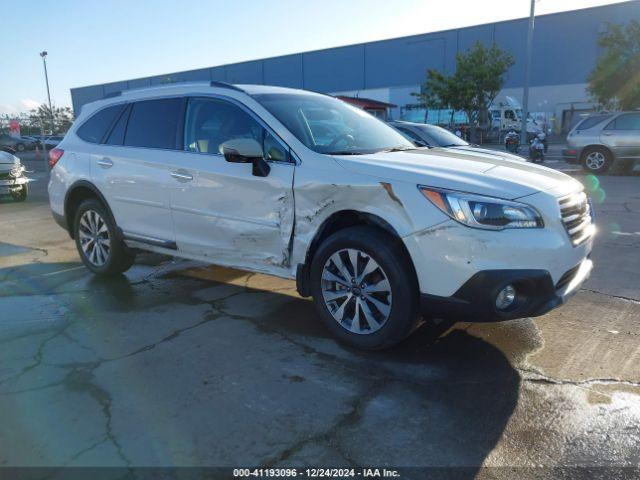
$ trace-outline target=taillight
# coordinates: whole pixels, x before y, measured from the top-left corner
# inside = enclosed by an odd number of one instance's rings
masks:
[[[52,169],[63,155],[65,151],[59,148],[53,148],[53,149],[49,151],[49,156],[48,161],[49,169]]]

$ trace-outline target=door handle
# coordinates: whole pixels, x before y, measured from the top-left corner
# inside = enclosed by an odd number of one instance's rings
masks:
[[[108,169],[106,168],[111,168],[113,165],[113,163],[109,158],[105,157],[97,161],[97,164],[103,168]]]
[[[185,172],[177,171],[173,171],[170,175],[174,178],[180,181],[191,181],[193,180],[193,176]]]
[[[603,132],[602,135],[605,136],[611,136],[614,134],[611,132]]]

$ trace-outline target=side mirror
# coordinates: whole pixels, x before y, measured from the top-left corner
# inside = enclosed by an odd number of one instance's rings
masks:
[[[224,156],[226,161],[234,163],[253,163],[252,174],[255,176],[266,177],[270,171],[270,167],[264,159],[264,153],[262,147],[256,140],[240,138],[241,139],[232,139],[225,142],[220,145],[220,149]]]

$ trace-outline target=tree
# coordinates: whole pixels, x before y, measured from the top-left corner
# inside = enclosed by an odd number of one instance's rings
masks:
[[[30,111],[29,122],[29,126],[42,128],[43,123],[45,129],[50,129],[51,111],[53,112],[53,118],[54,130],[52,134],[58,134],[65,133],[70,127],[73,121],[73,113],[70,107],[57,107],[53,106],[52,110],[45,104],[41,104],[37,109],[33,109]]]
[[[472,141],[474,140],[477,125],[487,122],[488,108],[502,88],[505,74],[514,63],[513,57],[508,53],[498,48],[495,43],[489,49],[480,42],[476,42],[474,46],[466,52],[456,54],[456,69],[453,75],[446,75],[436,70],[428,70],[425,84],[421,87],[421,93],[417,95],[425,104],[434,107],[446,105],[455,111],[463,111],[467,114]]]
[[[640,107],[640,21],[632,20],[625,27],[615,24],[608,24],[607,32],[601,33],[598,44],[603,50],[595,67],[588,78],[588,90],[597,100],[601,104],[608,107],[617,104],[624,110],[628,110]]]

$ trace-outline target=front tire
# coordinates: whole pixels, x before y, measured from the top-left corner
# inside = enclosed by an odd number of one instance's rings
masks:
[[[417,281],[411,263],[399,240],[375,228],[359,226],[338,231],[323,242],[313,258],[311,268],[311,291],[315,305],[323,322],[340,342],[359,349],[376,350],[390,348],[405,339],[413,330],[419,318],[419,295]]]
[[[601,174],[608,171],[612,162],[612,156],[608,150],[596,147],[585,150],[582,156],[582,166],[584,170],[594,174]]]
[[[86,267],[95,274],[108,276],[121,274],[132,266],[135,256],[128,252],[124,243],[118,236],[115,223],[110,214],[101,202],[94,199],[82,201],[76,212],[74,222],[74,236],[79,254]]]

